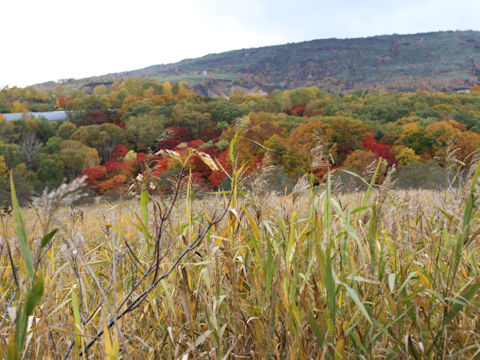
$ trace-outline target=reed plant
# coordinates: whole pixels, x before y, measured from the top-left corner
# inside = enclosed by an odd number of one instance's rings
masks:
[[[13,213],[2,216],[2,240],[0,247],[0,357],[6,358],[205,359],[472,359],[480,357],[479,236],[480,204],[478,181],[480,166],[475,168],[465,186],[444,191],[393,190],[385,178],[384,186],[376,187],[380,166],[379,162],[362,192],[337,194],[329,172],[323,184],[315,187],[308,177],[303,177],[289,194],[272,194],[262,188],[260,173],[248,193],[241,189],[241,166],[231,177],[233,189],[197,199],[187,172],[180,174],[174,195],[166,198],[149,198],[144,185],[140,192],[140,199],[86,206],[51,206],[47,215],[45,206],[21,210],[14,202]]]

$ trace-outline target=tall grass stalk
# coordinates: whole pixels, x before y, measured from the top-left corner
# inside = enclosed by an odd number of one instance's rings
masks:
[[[473,174],[468,188],[445,192],[375,189],[375,179],[370,179],[364,193],[336,194],[329,174],[324,184],[283,196],[270,196],[268,203],[257,197],[242,196],[240,168],[232,176],[232,191],[196,199],[189,183],[188,193],[170,207],[152,197],[126,201],[117,206],[106,204],[73,209],[58,208],[56,241],[48,240],[48,253],[39,259],[36,271],[25,258],[27,250],[42,245],[45,232],[33,211],[23,210],[24,226],[18,226],[20,209],[14,205],[15,215],[3,218],[5,243],[0,254],[0,308],[4,321],[0,330],[0,356],[40,358],[83,357],[105,358],[262,359],[431,359],[475,359],[480,355],[479,268],[480,251],[478,242],[480,213],[477,199],[479,168]],[[229,209],[222,221],[215,221],[215,209]],[[32,315],[35,319],[29,332],[25,319]],[[149,270],[156,259],[161,259],[157,271]],[[21,316],[11,316],[13,306]],[[155,281],[140,281],[144,276]]]

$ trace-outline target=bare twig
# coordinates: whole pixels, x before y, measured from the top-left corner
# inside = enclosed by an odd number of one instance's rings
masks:
[[[107,324],[107,329],[114,325],[117,321],[127,314],[138,308],[141,304],[163,279],[167,278],[179,264],[183,258],[198,246],[210,229],[221,221],[228,211],[228,204],[223,211],[218,215],[214,216],[212,220],[208,224],[195,238],[183,252],[178,257],[168,270],[160,276],[154,277],[146,290],[145,290],[139,295],[132,299],[132,297],[136,289],[143,283],[146,278],[158,269],[159,264],[155,261],[150,268],[137,282],[123,299],[117,307],[116,311],[112,314],[110,319]],[[85,347],[85,352],[103,335],[104,331],[102,328]],[[122,310],[124,304],[129,300],[127,307]]]
[[[134,272],[139,270],[143,272],[133,283],[125,296],[119,301],[114,309],[110,308],[107,303],[106,296],[110,289],[111,285],[115,283],[114,274],[117,270],[116,267],[119,261],[114,250],[114,261],[111,278],[106,292],[102,290],[101,285],[93,270],[80,253],[77,254],[86,267],[89,274],[96,284],[101,296],[101,300],[90,315],[86,316],[82,313],[82,321],[83,325],[89,322],[104,303],[107,307],[109,317],[105,327],[100,327],[97,332],[85,346],[83,350],[86,354],[99,338],[103,335],[105,330],[118,325],[118,320],[138,308],[155,288],[176,269],[183,259],[197,248],[210,230],[222,220],[228,211],[231,201],[231,197],[222,211],[216,212],[204,227],[199,229],[197,234],[187,247],[178,255],[173,263],[161,274],[161,264],[174,247],[174,242],[165,243],[166,227],[170,222],[173,210],[179,198],[182,182],[186,172],[182,169],[177,177],[173,195],[168,205],[162,207],[158,201],[153,201],[154,215],[154,253],[152,261],[147,267],[143,266],[140,260],[126,240],[124,241],[126,248],[124,255],[129,254],[135,267]],[[68,358],[74,345],[74,340],[72,340],[63,358]],[[138,294],[137,290],[144,286],[144,291]],[[74,260],[74,268],[78,266]],[[123,337],[121,341],[125,344]]]

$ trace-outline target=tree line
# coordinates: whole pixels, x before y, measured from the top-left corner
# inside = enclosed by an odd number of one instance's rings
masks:
[[[453,93],[429,93],[421,91],[409,93],[357,90],[344,94],[330,94],[312,87],[281,91],[276,90],[265,96],[235,91],[229,99],[219,98],[214,99],[194,94],[186,84],[132,79],[108,85],[99,85],[90,91],[59,85],[50,93],[33,87],[0,89],[0,112],[25,112],[24,119],[6,121],[0,116],[0,198],[4,203],[9,198],[8,171],[13,170],[19,192],[24,200],[47,187],[53,188],[65,180],[70,181],[81,175],[87,176],[87,182],[94,193],[100,195],[124,191],[138,174],[148,175],[155,183],[155,191],[168,192],[171,177],[179,168],[176,159],[158,154],[158,150],[171,150],[183,156],[193,149],[198,153],[208,154],[223,170],[217,171],[206,165],[198,155],[191,157],[192,176],[198,187],[208,190],[225,186],[228,171],[232,168],[228,145],[237,133],[236,153],[239,164],[247,164],[247,174],[256,168],[269,165],[275,169],[271,184],[281,190],[303,174],[311,173],[317,181],[321,179],[327,168],[344,167],[362,174],[375,159],[384,158],[385,169],[395,165],[400,175],[413,177],[428,167],[430,173],[448,168],[453,158],[459,168],[468,168],[475,159],[474,155],[480,144],[480,89],[475,85],[469,92]],[[54,122],[28,116],[28,111],[48,111],[54,109],[72,111],[69,121]]]

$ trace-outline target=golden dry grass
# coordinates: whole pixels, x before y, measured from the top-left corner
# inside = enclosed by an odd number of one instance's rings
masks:
[[[159,218],[150,201],[147,214],[143,214],[138,200],[71,208],[63,207],[50,215],[31,209],[23,211],[30,248],[35,255],[42,235],[58,227],[51,247],[40,260],[37,273],[43,272],[44,290],[40,305],[36,308],[24,352],[25,358],[46,359],[72,358],[177,359],[337,359],[478,358],[480,353],[479,272],[480,250],[477,238],[479,215],[474,191],[439,192],[418,190],[400,191],[379,190],[375,192],[333,195],[328,186],[316,191],[303,187],[286,197],[252,194],[233,200],[224,219],[209,230],[198,246],[185,257],[167,278],[159,282],[136,309],[115,321],[130,300],[148,288],[149,282],[142,283],[125,303],[121,302],[155,258],[154,237]],[[179,199],[161,233],[162,251],[169,250],[158,269],[163,274],[205,227],[215,211],[227,205],[223,196],[212,196],[199,200]],[[26,278],[12,215],[3,216],[0,261],[0,357],[4,356],[15,329],[11,314],[21,299],[15,285],[5,239],[10,243],[13,262],[21,278]],[[82,352],[101,330],[105,330],[86,352]],[[47,216],[53,216],[48,229],[42,228]],[[465,211],[470,197],[473,202],[472,212]],[[158,201],[161,208],[166,209],[168,202]],[[144,229],[144,215],[148,215],[148,227]]]

